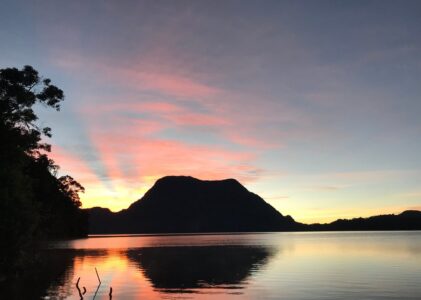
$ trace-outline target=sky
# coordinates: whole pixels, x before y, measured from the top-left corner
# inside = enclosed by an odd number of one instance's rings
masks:
[[[159,178],[168,175],[188,175],[203,179],[236,178],[251,191],[258,194],[283,214],[302,222],[328,222],[336,219],[399,212],[408,209],[421,209],[421,1],[165,1],[41,1],[1,0],[0,5],[0,68],[30,65],[64,91],[66,97],[60,112],[37,107],[40,124],[52,128],[52,157],[60,167],[60,174],[70,174],[87,189],[82,196],[83,207],[103,206],[115,211],[126,208],[141,197]]]

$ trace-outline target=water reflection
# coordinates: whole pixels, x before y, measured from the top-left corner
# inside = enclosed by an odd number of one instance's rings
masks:
[[[273,251],[269,247],[247,246],[196,246],[192,247],[158,247],[123,249],[98,250],[90,249],[83,250],[50,249],[45,251],[43,266],[47,268],[40,268],[34,277],[39,280],[30,278],[4,286],[9,299],[38,299],[42,298],[59,299],[79,299],[76,283],[80,277],[80,289],[86,288],[85,299],[105,299],[108,294],[109,287],[113,286],[113,296],[120,298],[126,298],[141,297],[145,299],[157,299],[163,293],[214,293],[213,290],[220,294],[241,294],[241,290],[247,285],[247,278],[267,262]],[[97,268],[102,282],[99,288],[95,268]]]
[[[127,251],[128,258],[137,264],[139,268],[151,282],[153,287],[163,292],[170,292],[187,293],[198,292],[204,288],[220,288],[232,290],[235,289],[242,289],[246,283],[246,279],[250,276],[251,272],[256,272],[260,267],[266,263],[272,252],[269,248],[260,247],[228,246],[210,246],[206,247],[176,247],[146,248]]]
[[[75,283],[80,276],[80,286],[88,290],[83,299],[93,299],[98,286],[98,281],[95,271],[97,267],[102,283],[94,299],[108,299],[109,287],[113,286],[113,299],[234,299],[324,299],[421,299],[421,232],[366,232],[342,233],[283,233],[227,235],[103,237],[57,243],[43,253],[44,262],[33,272],[32,277],[24,278],[18,282],[9,281],[0,287],[2,299],[79,299]]]

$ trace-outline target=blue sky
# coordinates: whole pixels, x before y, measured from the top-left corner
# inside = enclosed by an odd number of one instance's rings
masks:
[[[421,5],[418,1],[90,1],[3,1],[0,5],[0,67],[31,65],[65,91],[66,100],[60,113],[39,108],[41,122],[53,128],[53,156],[64,173],[70,173],[88,189],[82,198],[85,207],[98,205],[118,210],[137,200],[160,177],[166,175],[190,175],[205,179],[237,178],[250,190],[257,193],[281,212],[304,222],[323,222],[338,218],[397,212],[412,208],[421,209],[421,98]]]

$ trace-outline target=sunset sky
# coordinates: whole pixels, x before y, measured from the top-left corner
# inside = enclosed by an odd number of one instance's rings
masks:
[[[0,4],[0,68],[30,65],[65,91],[66,99],[60,112],[38,108],[41,124],[52,128],[53,159],[61,166],[60,174],[70,174],[84,186],[83,207],[102,206],[117,211],[127,207],[142,196],[158,178],[167,175],[189,175],[203,179],[236,178],[251,191],[258,194],[283,214],[290,214],[300,222],[325,222],[340,218],[399,212],[408,209],[421,209],[421,1],[105,1],[34,1],[2,0]]]

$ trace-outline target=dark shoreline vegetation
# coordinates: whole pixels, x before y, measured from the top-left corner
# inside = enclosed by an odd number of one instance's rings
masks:
[[[36,122],[38,118],[33,109],[36,104],[59,111],[61,103],[64,99],[63,91],[52,84],[50,80],[40,77],[37,71],[27,65],[23,69],[10,68],[0,69],[0,138],[1,142],[0,151],[1,166],[0,171],[0,236],[0,278],[18,276],[31,268],[33,264],[40,260],[40,256],[37,250],[42,242],[51,239],[82,237],[87,235],[87,214],[80,208],[81,204],[78,193],[83,192],[85,188],[70,176],[57,177],[58,165],[47,156],[52,147],[45,142],[45,138],[51,137],[51,129],[47,127],[40,127]]]
[[[36,274],[36,270],[49,265],[48,261],[56,258],[42,257],[41,245],[46,241],[85,237],[89,234],[182,233],[199,233],[301,231],[380,230],[421,230],[421,211],[406,211],[398,215],[386,215],[348,220],[338,220],[329,224],[304,224],[297,222],[290,216],[283,215],[257,195],[250,192],[235,179],[215,181],[204,181],[185,176],[169,176],[159,179],[143,198],[133,203],[129,208],[116,213],[104,208],[81,209],[79,193],[84,192],[84,187],[69,175],[57,177],[59,167],[48,155],[52,148],[44,139],[51,136],[51,129],[47,127],[39,127],[33,105],[38,104],[58,111],[64,98],[63,91],[51,84],[51,80],[41,78],[36,70],[26,65],[22,70],[10,68],[0,70],[0,137],[2,142],[0,148],[0,233],[2,237],[0,244],[0,281],[17,277],[24,278]]]

